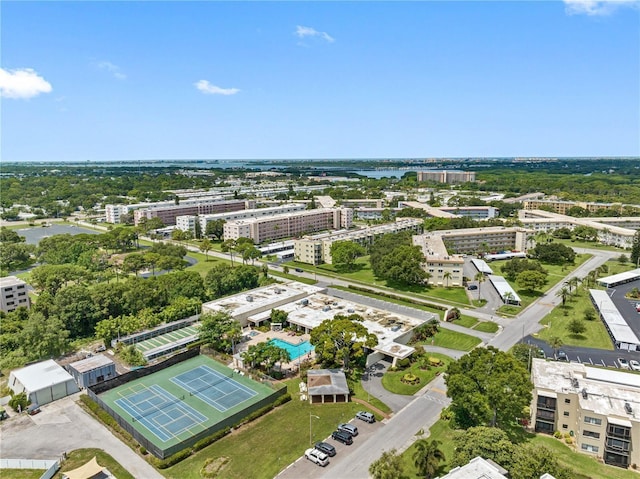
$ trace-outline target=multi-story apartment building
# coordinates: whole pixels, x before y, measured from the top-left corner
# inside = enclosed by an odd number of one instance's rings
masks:
[[[463,282],[463,270],[464,260],[461,256],[449,254],[440,235],[433,235],[428,233],[423,235],[417,235],[413,236],[413,244],[420,247],[425,258],[424,268],[429,274],[428,283],[432,285],[443,286],[462,286]]]
[[[118,205],[109,204],[105,206],[105,222],[117,224],[122,222],[122,216],[140,209],[147,209],[162,208],[176,206],[175,201],[162,201],[160,202],[152,202],[123,205],[117,204]],[[192,206],[200,204],[216,203],[223,200],[223,196],[212,196],[210,192],[207,196],[189,199],[181,199],[179,206]]]
[[[423,220],[414,218],[399,218],[393,223],[384,224],[356,230],[310,236],[295,240],[294,245],[294,257],[296,261],[315,265],[323,263],[332,264],[331,250],[331,246],[334,242],[341,241],[352,241],[366,247],[370,246],[379,236],[389,233],[397,233],[403,231],[411,231],[417,233],[422,232]]]
[[[484,251],[485,252],[508,250],[526,251],[530,236],[531,238],[535,231],[519,227],[484,227],[480,228],[475,228],[435,231],[429,234],[434,238],[439,235],[450,253],[463,254],[461,253],[473,254]]]
[[[250,208],[255,207],[255,202],[242,200],[213,200],[209,201],[188,201],[177,205],[138,209],[134,211],[134,222],[137,226],[143,218],[147,219],[158,218],[167,226],[175,225],[177,216],[192,215],[196,216],[244,210]]]
[[[440,210],[446,212],[459,216],[470,217],[474,219],[488,219],[496,217],[500,210],[491,206],[468,206],[452,207],[448,206],[446,207],[439,207]]]
[[[196,219],[200,223],[201,231],[206,231],[207,224],[217,220],[232,221],[244,219],[256,218],[281,214],[287,214],[296,212],[305,211],[307,207],[306,204],[294,203],[287,204],[264,208],[256,208],[232,211],[223,213],[211,214],[206,214],[201,216],[189,215],[180,216],[176,217],[176,227],[181,230],[195,232]]]
[[[331,209],[317,209],[252,219],[238,220],[225,223],[224,228],[224,239],[237,239],[241,237],[251,238],[257,244],[267,241],[299,236],[309,233],[331,229],[338,229],[342,226],[350,227],[353,215],[352,210],[344,208],[333,208]]]
[[[625,468],[634,464],[640,464],[640,376],[630,372],[614,371],[589,366],[579,363],[571,363],[533,359],[532,366],[533,398],[531,408],[533,426],[536,432],[552,434],[556,431],[573,435],[578,452],[592,455],[608,464]]]
[[[640,218],[635,217],[615,218],[579,218],[541,210],[519,210],[519,219],[523,225],[537,232],[540,231],[551,232],[557,229],[566,228],[572,230],[577,226],[585,226],[593,228],[597,231],[599,242],[604,244],[611,245],[623,248],[631,248],[637,225],[640,225]]]
[[[604,209],[622,208],[622,204],[618,203],[599,203],[591,202],[569,201],[542,199],[532,199],[523,201],[523,208],[527,210],[552,209],[556,213],[564,215],[573,207],[579,207],[584,209],[591,213]]]
[[[451,170],[432,170],[430,171],[421,171],[417,172],[417,179],[419,182],[430,181],[434,181],[440,183],[452,184],[470,182],[475,182],[475,172]]]
[[[10,276],[6,277],[0,278],[0,310],[7,312],[15,311],[18,307],[23,307],[30,308],[30,301],[27,289],[27,283],[20,279],[14,276]]]

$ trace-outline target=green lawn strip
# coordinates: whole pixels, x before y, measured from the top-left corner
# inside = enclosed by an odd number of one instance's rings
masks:
[[[95,456],[99,465],[107,468],[113,475],[119,479],[134,479],[134,477],[108,454],[100,449],[79,449],[68,453],[67,458],[63,463],[61,468],[53,479],[61,479],[63,473],[77,468],[85,464]]]
[[[438,333],[429,340],[419,343],[425,345],[432,345],[462,351],[469,351],[482,342],[481,339],[476,337],[455,331],[449,330],[441,327]]]
[[[2,479],[39,479],[45,471],[44,469],[1,469],[1,475]]]
[[[464,315],[460,315],[462,316],[458,319],[453,321],[452,324],[454,324],[467,328],[472,328],[478,323],[478,319],[470,316]]]
[[[613,346],[609,335],[602,321],[599,319],[594,307],[590,301],[588,293],[579,287],[577,295],[570,298],[564,307],[558,306],[551,311],[541,322],[542,326],[547,326],[536,335],[539,339],[548,340],[553,337],[558,337],[562,340],[563,344],[575,346],[590,347],[594,348],[612,350]],[[571,320],[576,318],[581,320],[587,330],[580,335],[574,335],[568,331],[567,326]],[[591,309],[596,315],[596,319],[590,321],[584,320],[584,312]]]
[[[535,435],[530,434],[526,441],[538,445],[546,447],[552,451],[554,457],[562,465],[571,469],[575,478],[606,479],[631,479],[639,477],[636,472],[602,464],[590,455],[578,452],[565,445],[562,441],[543,434]],[[458,432],[450,427],[450,422],[440,419],[430,428],[430,434],[426,441],[435,440],[440,442],[439,449],[444,452],[445,458],[436,475],[441,476],[450,470],[455,448],[454,440]],[[419,475],[413,461],[413,454],[415,450],[415,443],[401,454],[404,469],[404,476],[408,479],[416,479],[425,477]]]
[[[360,380],[361,376],[362,375],[358,374],[355,380],[348,379],[348,383],[353,397],[363,400],[367,402],[378,409],[386,413],[390,413],[393,411],[388,406],[377,398],[367,393],[362,384]],[[377,417],[377,420],[381,420],[383,418]]]
[[[494,333],[498,331],[499,327],[500,326],[496,323],[492,321],[479,321],[472,329],[478,331],[490,333]]]
[[[558,239],[554,238],[554,242],[560,243],[573,248],[579,248],[599,250],[612,251],[620,252],[620,254],[629,254],[629,252],[623,249],[608,245],[604,245],[596,242],[591,242],[575,240],[563,239]]]
[[[427,356],[439,359],[443,364],[437,367],[433,366],[425,370],[421,369],[415,362],[408,368],[397,371],[387,371],[382,378],[382,385],[389,391],[396,394],[407,395],[412,395],[427,385],[437,374],[445,371],[447,366],[452,360],[450,357],[442,354],[427,352]],[[417,384],[408,384],[401,381],[404,375],[410,373],[421,379]]]
[[[270,270],[268,275],[278,278],[289,280],[297,281],[302,283],[307,284],[313,285],[317,283],[317,281],[313,279],[288,273],[289,274]]]
[[[304,263],[293,262],[292,267],[300,268],[308,272],[315,272],[326,276],[330,276],[381,288],[388,289],[422,299],[441,302],[449,303],[453,305],[468,307],[470,304],[464,288],[456,287],[445,288],[443,287],[429,287],[414,285],[409,285],[388,281],[375,277],[371,269],[368,255],[357,259],[353,270],[347,270],[338,268],[334,265],[330,264],[323,264],[318,266],[314,266]]]
[[[575,451],[560,440],[550,436],[539,434],[530,440],[535,444],[544,446],[552,451],[554,456],[558,459],[559,463],[579,473],[588,474],[589,479],[637,479],[638,473],[630,470],[626,470],[616,467],[603,464],[599,462],[592,456]]]
[[[358,410],[367,410],[364,406],[355,402],[331,404],[312,405],[306,400],[302,402],[299,398],[299,379],[295,378],[287,382],[289,391],[292,395],[292,400],[273,411],[234,432],[174,466],[159,472],[169,478],[182,479],[201,479],[200,472],[206,459],[211,457],[228,459],[227,464],[221,469],[216,477],[245,479],[250,477],[255,479],[275,477],[280,471],[300,457],[309,446],[310,435],[309,424],[311,420],[312,442],[316,442],[327,438],[340,422],[349,422]]]
[[[608,276],[617,274],[635,269],[635,265],[629,262],[621,263],[616,260],[610,260],[605,263],[608,268],[608,272],[601,276]]]
[[[378,294],[372,293],[351,289],[350,288],[337,285],[331,285],[332,288],[376,299],[383,301],[429,312],[435,314],[439,319],[444,311],[439,309],[434,308],[427,306],[416,304],[401,300],[393,298],[389,298]]]

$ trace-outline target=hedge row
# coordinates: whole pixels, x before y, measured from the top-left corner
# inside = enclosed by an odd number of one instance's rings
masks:
[[[448,307],[414,298],[399,296],[394,294],[371,289],[350,284],[347,288],[389,298],[409,303],[428,307],[443,311],[447,311]]]

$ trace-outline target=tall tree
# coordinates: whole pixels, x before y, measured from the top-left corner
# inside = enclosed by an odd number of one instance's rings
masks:
[[[500,429],[483,426],[477,426],[468,429],[454,439],[455,448],[455,452],[451,462],[451,466],[462,466],[468,463],[474,458],[480,456],[485,459],[489,459],[508,469],[511,463],[513,457],[514,447],[506,433]]]
[[[478,282],[478,300],[482,299],[481,298],[481,285],[486,279],[486,278],[484,274],[485,273],[479,272],[475,274],[474,279],[474,280]]]
[[[31,313],[31,314],[22,331],[20,343],[26,357],[33,360],[46,358],[57,357],[69,349],[69,333],[60,319],[54,316],[47,318],[40,313]]]
[[[352,270],[357,258],[366,255],[366,249],[362,246],[352,241],[337,241],[332,243],[330,248],[332,261],[338,268],[342,266],[349,270]]]
[[[541,288],[545,285],[546,281],[546,275],[537,271],[530,270],[526,270],[517,275],[516,282],[519,287],[532,292]]]
[[[365,348],[372,348],[378,344],[377,336],[369,332],[366,327],[362,324],[363,318],[356,314],[346,316],[337,314],[333,319],[326,320],[311,331],[310,343],[315,346],[315,352],[320,361],[330,365],[342,364],[347,371],[352,362],[364,357]]]
[[[205,235],[213,238],[219,241],[223,237],[225,220],[220,219],[208,222],[205,229]]]
[[[202,314],[201,319],[201,326],[199,332],[200,339],[214,349],[223,352],[231,352],[233,344],[237,344],[242,335],[242,329],[239,322],[231,317],[229,313],[220,311],[220,312]]]
[[[439,449],[440,443],[436,440],[427,441],[423,439],[416,442],[415,446],[416,449],[413,455],[414,464],[418,470],[418,473],[428,479],[433,479],[435,476],[438,470],[440,462],[445,460],[445,454]]]
[[[532,397],[532,386],[527,369],[511,355],[490,346],[486,348],[476,348],[470,353],[451,363],[448,367],[445,379],[447,386],[447,395],[452,398],[452,408],[460,425],[467,426],[489,425],[505,427],[521,416],[524,409],[530,402]]]
[[[379,459],[370,464],[369,473],[373,479],[402,479],[404,476],[404,468],[401,456],[397,452],[395,448],[388,451],[384,451]]]
[[[205,255],[205,262],[209,261],[208,260],[208,252],[212,250],[212,245],[211,241],[207,238],[206,238],[201,241],[199,250],[200,249]]]

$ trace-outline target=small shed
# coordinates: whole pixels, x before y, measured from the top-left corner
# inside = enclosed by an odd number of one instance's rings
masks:
[[[85,388],[115,377],[117,374],[114,362],[104,355],[100,354],[69,364],[67,368],[80,388]]]
[[[42,361],[11,372],[9,378],[9,386],[14,393],[18,394],[25,391],[32,404],[43,405],[62,398],[79,391],[79,390],[72,376],[62,367],[52,360]]]
[[[307,386],[310,403],[340,403],[349,401],[349,389],[344,372],[336,369],[320,369],[318,370],[308,370],[307,375]]]

